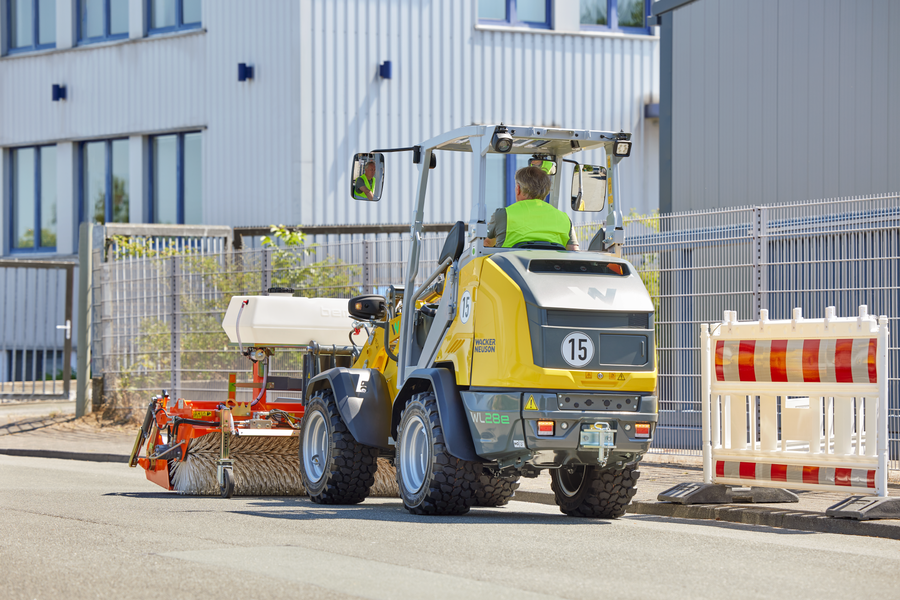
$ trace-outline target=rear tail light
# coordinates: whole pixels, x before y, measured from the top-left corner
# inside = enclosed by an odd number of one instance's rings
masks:
[[[650,438],[650,423],[635,423],[635,437],[640,438]]]
[[[538,430],[537,432],[539,436],[554,436],[554,428],[555,422],[551,420],[547,421],[539,420],[537,423]]]

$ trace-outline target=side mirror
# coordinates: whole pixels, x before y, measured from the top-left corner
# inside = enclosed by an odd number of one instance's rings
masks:
[[[589,165],[584,165],[575,169],[572,182],[572,199],[571,206],[574,211],[585,212],[598,212],[604,210],[607,193],[607,170],[605,166]]]
[[[382,195],[384,179],[384,155],[380,153],[359,153],[354,156],[351,171],[350,193],[352,198],[363,201],[379,201]]]
[[[549,157],[532,156],[528,163],[529,166],[534,166],[542,169],[548,176],[554,176],[557,171],[557,162]]]

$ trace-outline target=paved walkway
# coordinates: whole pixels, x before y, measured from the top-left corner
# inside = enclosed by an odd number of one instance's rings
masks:
[[[825,509],[846,498],[843,494],[806,491],[795,491],[800,499],[798,503],[779,504],[678,505],[657,501],[658,494],[678,484],[702,482],[702,469],[697,458],[662,455],[648,455],[641,464],[636,496],[627,510],[631,513],[694,519],[708,519],[813,531],[884,537],[900,540],[900,520],[858,521],[825,517]],[[50,402],[29,402],[18,405],[10,403],[0,405],[0,454],[126,463],[135,439],[138,427],[102,426],[96,417],[90,416],[76,420],[73,411],[60,409]],[[538,478],[523,479],[515,500],[555,505],[551,490],[549,471],[544,471]],[[900,496],[900,483],[890,483],[889,490],[890,496]]]

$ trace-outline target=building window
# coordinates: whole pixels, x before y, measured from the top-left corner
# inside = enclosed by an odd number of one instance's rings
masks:
[[[102,141],[86,142],[81,144],[81,178],[79,206],[81,223],[87,221],[101,224],[108,223],[129,223],[129,141],[125,139]]]
[[[151,138],[151,196],[152,200],[150,222],[169,224],[200,224],[202,220],[202,201],[201,134],[197,132],[159,136]]]
[[[80,43],[90,43],[127,38],[129,30],[129,23],[128,0],[78,0],[78,38]]]
[[[56,39],[56,0],[7,0],[7,14],[9,49],[10,53],[30,51],[54,48]]]
[[[57,224],[56,205],[57,199],[56,176],[56,146],[51,146],[13,149],[10,153],[11,161],[11,238],[11,250],[15,252],[55,250],[57,239]]]
[[[150,33],[163,33],[187,29],[199,28],[201,24],[201,0],[148,0],[148,20]]]
[[[494,24],[547,29],[551,28],[551,0],[478,0],[478,18],[480,23],[487,24]]]
[[[580,21],[583,29],[612,30],[627,33],[650,34],[651,29],[647,22],[647,16],[650,11],[651,0],[581,0],[581,8]]]

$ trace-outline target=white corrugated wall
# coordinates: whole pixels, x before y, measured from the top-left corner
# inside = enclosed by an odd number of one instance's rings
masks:
[[[634,156],[623,163],[622,189],[626,207],[646,212],[658,205],[658,124],[643,119],[644,104],[658,101],[658,40],[654,38],[566,35],[560,33],[481,30],[476,27],[476,1],[350,0],[343,2],[315,0],[302,10],[300,35],[309,37],[308,56],[301,64],[301,110],[311,127],[301,127],[300,159],[305,168],[295,220],[305,223],[408,222],[417,180],[409,154],[389,159],[384,201],[376,205],[354,202],[347,193],[350,162],[353,152],[416,144],[447,130],[474,123],[504,123],[631,131],[636,135]],[[448,163],[443,152],[434,174],[429,221],[468,220],[470,187],[467,162],[458,156]],[[392,80],[380,79],[377,67],[383,60],[392,62]]]
[[[476,27],[476,0],[265,0],[206,0],[203,5],[203,30],[0,58],[0,148],[195,129],[203,129],[203,217],[210,224],[244,225],[408,222],[415,190],[415,175],[409,154],[390,157],[384,201],[377,205],[354,202],[347,193],[350,159],[355,152],[380,147],[413,145],[447,130],[469,124],[494,122],[633,131],[636,140],[634,154],[623,166],[624,207],[645,211],[657,205],[657,124],[643,119],[643,105],[658,100],[658,38],[486,30]],[[467,159],[443,156],[433,178],[430,221],[468,220],[470,188]],[[70,164],[58,172],[72,181],[59,181],[62,220],[77,214],[77,170]],[[133,173],[132,203],[142,207],[147,199],[133,196],[147,192],[142,174]],[[237,63],[251,63],[256,71],[252,82],[237,82]],[[51,102],[51,85],[66,84],[68,100]],[[378,64],[392,61],[393,79],[378,78]],[[4,232],[8,225],[8,206],[0,215]],[[558,0],[557,12],[578,2]],[[60,230],[74,230],[74,223],[59,223]],[[133,158],[130,164],[146,164],[146,156]],[[137,136],[131,152],[142,149]]]

